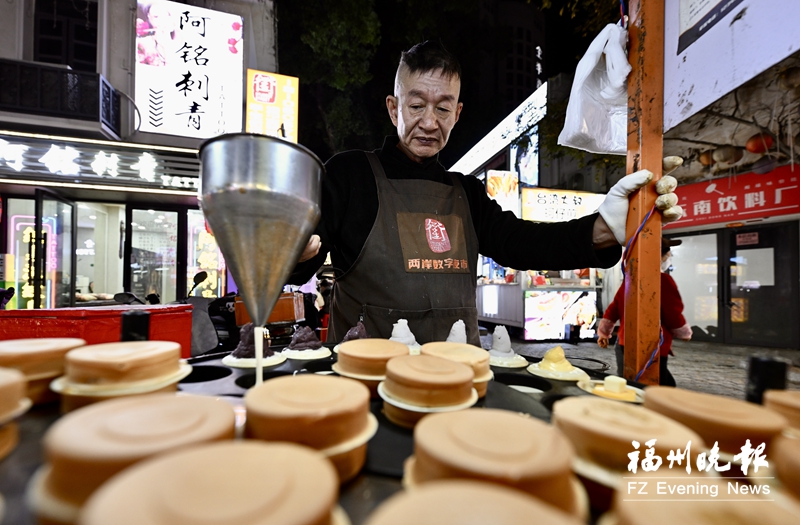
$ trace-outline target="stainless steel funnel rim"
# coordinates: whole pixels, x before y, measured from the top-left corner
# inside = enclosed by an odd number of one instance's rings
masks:
[[[223,140],[236,137],[241,137],[253,139],[265,139],[277,141],[306,153],[318,163],[324,172],[324,164],[315,153],[306,147],[301,145],[279,137],[245,132],[234,132],[220,135],[208,139],[203,142],[198,149],[197,154],[199,159],[203,150],[206,147],[210,144],[219,140]]]

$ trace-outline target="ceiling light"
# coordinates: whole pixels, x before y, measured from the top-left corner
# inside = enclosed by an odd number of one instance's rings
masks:
[[[138,229],[143,230],[147,229],[144,227],[146,226],[140,226],[142,225],[138,226]]]
[[[90,214],[89,219],[94,220],[97,218],[95,215],[91,215]]]
[[[160,219],[155,219],[154,222],[157,223],[162,223],[162,220]]]

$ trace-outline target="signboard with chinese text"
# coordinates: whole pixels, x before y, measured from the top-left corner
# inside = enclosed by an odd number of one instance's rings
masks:
[[[678,186],[675,192],[679,198],[678,204],[684,209],[684,215],[682,219],[664,226],[664,229],[689,228],[706,225],[795,214],[800,213],[800,168],[796,167],[794,174],[789,166],[783,166],[765,175],[750,173],[698,183]]]
[[[163,0],[149,2],[138,2],[136,25],[136,38],[137,50],[135,76],[135,98],[141,113],[140,131],[197,138],[207,138],[229,132],[242,131],[242,91],[243,55],[242,34],[243,21],[240,16]]]
[[[174,148],[164,152],[147,145],[138,145],[134,148],[99,142],[71,142],[67,140],[50,140],[9,135],[0,135],[0,177],[6,180],[18,179],[110,185],[122,187],[136,187],[167,188],[190,191],[196,190],[199,185],[199,162],[195,150],[183,149],[177,152]]]
[[[604,194],[563,190],[556,190],[541,188],[522,188],[522,219],[538,222],[560,222],[579,218],[594,213],[605,198]]]
[[[267,72],[247,69],[247,81],[246,132],[282,137],[294,143],[298,143],[298,78]]]
[[[519,194],[519,180],[516,172],[510,171],[488,170],[486,179],[487,194],[500,205],[504,211],[511,211],[515,216],[519,217],[520,213]]]

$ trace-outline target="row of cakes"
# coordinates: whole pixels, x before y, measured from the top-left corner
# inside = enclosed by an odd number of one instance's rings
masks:
[[[62,411],[66,412],[91,403],[116,397],[156,392],[177,390],[177,383],[191,372],[191,366],[180,358],[181,349],[179,343],[167,341],[133,341],[87,345],[84,340],[72,338],[9,339],[0,343],[0,367],[15,369],[23,374],[27,382],[26,396],[35,404],[57,400],[60,394]]]
[[[54,425],[44,440],[48,464],[32,483],[29,499],[39,514],[50,512],[53,519],[63,509],[65,500],[83,508],[79,523],[170,523],[187,522],[226,523],[342,523],[347,517],[336,507],[337,463],[324,461],[325,451],[369,437],[368,394],[366,387],[346,378],[306,375],[273,379],[251,390],[244,399],[248,414],[246,436],[267,441],[292,441],[306,446],[255,442],[227,442],[233,434],[233,409],[211,398],[158,395],[108,401],[73,412]],[[588,514],[587,497],[569,468],[580,457],[600,468],[621,470],[632,440],[657,439],[677,448],[692,439],[702,451],[703,438],[683,425],[646,408],[585,396],[558,401],[554,407],[554,427],[507,411],[479,409],[428,415],[414,428],[415,455],[406,462],[405,486],[409,490],[382,505],[370,518],[369,524],[398,523],[413,515],[416,523],[455,523],[469,515],[482,516],[494,523],[530,523],[521,509],[536,513],[538,523],[584,524]],[[619,498],[613,514],[620,524],[646,523],[648,502],[629,503]],[[760,505],[760,523],[789,523],[796,515],[790,506]],[[665,520],[677,513],[696,523],[708,523],[701,506],[694,517],[683,503],[661,510]],[[783,425],[781,416],[741,408],[735,403],[721,411],[753,416],[755,412],[780,431]],[[126,461],[138,462],[148,455],[152,458],[119,474],[98,489],[98,476],[113,474]],[[730,505],[731,519],[747,515],[743,505]],[[98,453],[111,465],[87,464]],[[201,446],[189,444],[221,440],[227,443]],[[79,474],[91,474],[81,489]],[[455,513],[449,518],[442,514],[444,507]],[[300,490],[304,504],[297,505]],[[519,512],[501,508],[507,505]]]

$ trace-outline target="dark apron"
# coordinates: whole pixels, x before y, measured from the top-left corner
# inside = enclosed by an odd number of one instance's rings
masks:
[[[469,344],[480,346],[476,304],[476,267],[478,255],[478,244],[465,191],[457,177],[449,173],[453,186],[425,180],[388,180],[376,154],[367,152],[376,182],[379,202],[376,220],[362,250],[352,268],[336,280],[333,290],[327,342],[339,342],[350,328],[361,319],[371,337],[390,338],[394,322],[405,318],[418,343],[445,341],[454,322],[464,320]]]

